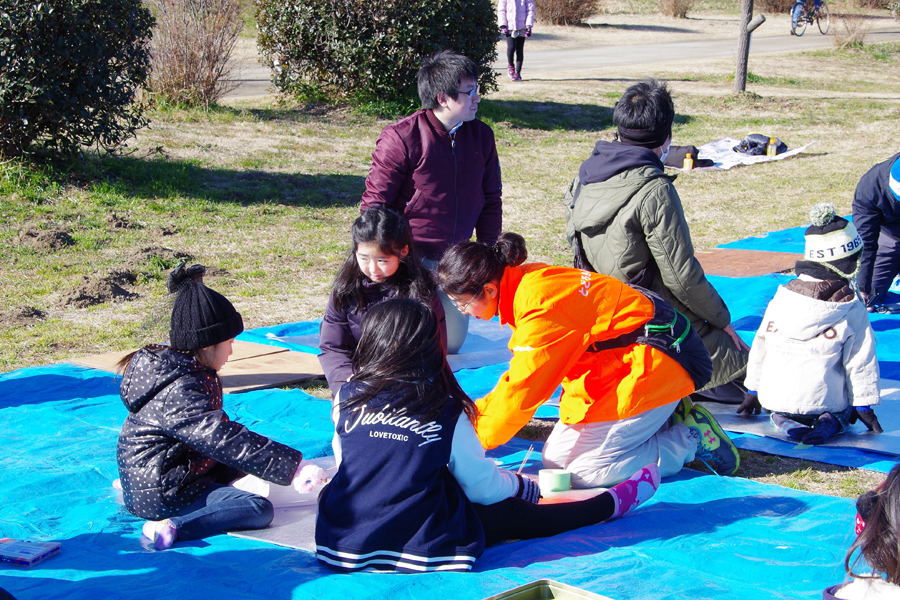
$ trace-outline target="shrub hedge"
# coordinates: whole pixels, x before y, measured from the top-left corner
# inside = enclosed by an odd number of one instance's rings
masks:
[[[94,146],[107,150],[117,147],[147,123],[141,104],[135,102],[135,96],[146,80],[149,68],[148,44],[154,19],[140,0],[4,0],[0,5],[0,155],[19,156],[38,143],[73,152],[81,146]]]
[[[442,49],[452,49],[471,58],[479,66],[481,87],[484,92],[496,89],[496,76],[490,67],[496,56],[495,45],[499,38],[495,9],[492,0],[364,0],[257,0],[258,44],[264,57],[273,70],[273,82],[281,92],[306,97],[353,101],[359,104],[393,102],[406,107],[418,105],[415,76],[422,58]]]
[[[537,19],[541,22],[556,25],[575,25],[586,22],[586,20],[600,11],[600,0],[535,0],[536,13]]]

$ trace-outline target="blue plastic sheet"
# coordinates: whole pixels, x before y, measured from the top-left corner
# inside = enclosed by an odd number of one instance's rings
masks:
[[[734,478],[720,478],[688,471],[666,480],[654,500],[627,518],[545,539],[510,543],[489,548],[470,574],[437,573],[421,575],[337,574],[320,565],[307,553],[222,535],[159,552],[141,546],[140,520],[125,512],[109,483],[116,477],[115,444],[124,413],[112,375],[66,364],[0,374],[0,426],[4,433],[4,451],[0,459],[5,484],[0,489],[0,524],[2,536],[62,542],[62,554],[30,569],[0,565],[0,585],[21,600],[53,598],[82,599],[110,598],[251,599],[412,599],[431,598],[478,599],[545,577],[618,599],[722,597],[747,598],[819,598],[824,587],[844,580],[839,563],[852,538],[854,508],[851,500],[820,496]],[[276,390],[227,396],[225,409],[252,428],[315,455],[327,451],[331,432],[328,403],[297,391]],[[494,452],[507,468],[518,468],[529,443],[518,440]],[[525,471],[539,469],[539,443]]]

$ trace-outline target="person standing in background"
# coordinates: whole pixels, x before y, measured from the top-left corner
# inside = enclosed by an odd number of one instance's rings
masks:
[[[500,235],[502,220],[502,191],[500,167],[492,128],[476,118],[480,96],[478,92],[478,67],[469,58],[445,49],[425,59],[417,75],[418,92],[423,108],[384,129],[377,140],[361,204],[361,213],[372,206],[383,205],[404,216],[408,222],[426,268],[432,271],[447,248],[458,242],[469,240],[474,232],[478,241],[493,245]],[[469,321],[445,295],[441,294],[446,316],[448,355],[457,353],[465,340]]]
[[[522,80],[521,75],[525,39],[531,36],[535,15],[535,7],[534,0],[499,0],[498,7],[498,19],[501,35],[505,37],[507,45],[508,73],[511,80],[515,82]]]
[[[884,299],[893,280],[900,271],[900,153],[872,167],[860,180],[855,191],[852,207],[853,221],[863,241],[857,284],[870,313],[883,310]]]

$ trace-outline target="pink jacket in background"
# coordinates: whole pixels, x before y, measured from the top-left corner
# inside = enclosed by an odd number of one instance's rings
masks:
[[[534,0],[499,0],[497,11],[498,15],[498,23],[500,27],[506,26],[510,29],[522,29],[534,26],[535,10]]]

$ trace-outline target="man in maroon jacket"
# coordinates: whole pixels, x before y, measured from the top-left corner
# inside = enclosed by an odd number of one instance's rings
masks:
[[[445,49],[424,60],[417,76],[418,91],[423,108],[384,129],[378,138],[360,209],[383,204],[406,216],[427,267],[432,269],[447,248],[456,243],[469,240],[474,232],[478,241],[493,245],[500,234],[502,221],[501,177],[493,130],[475,117],[479,103],[477,66],[468,58]],[[447,319],[449,353],[456,353],[465,339],[468,322],[447,297],[442,295]]]

